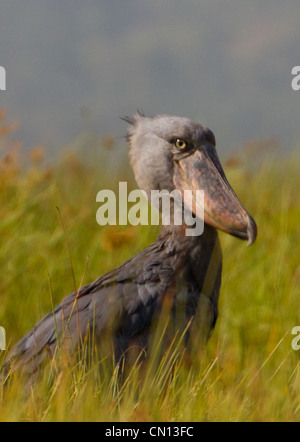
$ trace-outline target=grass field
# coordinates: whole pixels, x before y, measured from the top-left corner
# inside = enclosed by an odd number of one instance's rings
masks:
[[[155,370],[150,368],[142,378],[135,367],[121,386],[116,373],[106,373],[100,377],[98,367],[66,364],[50,383],[51,366],[46,370],[43,379],[29,390],[25,388],[22,380],[14,375],[6,388],[0,387],[0,421],[300,421],[300,353],[292,349],[292,328],[300,324],[300,205],[299,200],[300,178],[300,160],[295,154],[286,158],[264,149],[264,143],[257,143],[258,150],[249,148],[223,162],[228,178],[243,203],[256,220],[259,232],[257,242],[249,248],[241,241],[224,234],[220,234],[223,249],[224,265],[220,302],[220,313],[217,325],[206,349],[192,366],[185,364],[179,349],[174,346]],[[8,345],[12,345],[69,292],[74,290],[74,274],[76,286],[90,282],[121,263],[147,245],[156,237],[158,229],[151,227],[99,227],[96,222],[96,193],[103,188],[116,188],[118,181],[126,180],[135,187],[125,152],[121,153],[124,159],[118,166],[114,164],[114,146],[107,139],[88,155],[85,149],[69,148],[50,166],[41,146],[25,154],[19,144],[11,139],[12,126],[5,124],[4,114],[0,114],[0,148],[2,153],[0,167],[0,325],[6,328]],[[72,261],[71,265],[64,229],[67,234]],[[0,366],[5,353],[0,352]]]

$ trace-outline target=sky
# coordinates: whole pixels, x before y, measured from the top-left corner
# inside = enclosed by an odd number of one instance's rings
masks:
[[[0,108],[7,107],[10,118],[19,120],[18,138],[28,147],[43,144],[51,151],[63,148],[85,131],[100,137],[111,134],[117,137],[124,135],[126,126],[119,117],[132,114],[139,108],[148,116],[163,113],[189,117],[209,127],[215,133],[218,149],[225,153],[239,148],[249,141],[276,139],[283,150],[291,150],[300,144],[300,92],[291,88],[292,68],[300,63],[300,13],[299,0],[63,0],[0,0],[0,65],[6,69],[7,91],[0,91]]]

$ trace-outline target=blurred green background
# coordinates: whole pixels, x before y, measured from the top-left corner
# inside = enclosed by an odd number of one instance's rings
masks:
[[[221,289],[220,314],[216,328],[205,352],[198,353],[201,360],[189,367],[184,363],[183,354],[177,347],[171,351],[171,362],[164,359],[158,371],[140,379],[135,369],[121,388],[115,372],[102,379],[94,369],[70,364],[50,382],[49,375],[25,394],[23,382],[17,376],[7,389],[0,388],[0,420],[69,421],[111,420],[204,421],[265,421],[282,420],[299,421],[300,414],[299,352],[292,349],[292,329],[300,323],[300,262],[299,258],[300,212],[299,198],[300,166],[298,152],[274,157],[273,146],[262,142],[249,144],[223,161],[228,178],[238,195],[257,222],[259,234],[256,243],[248,249],[242,241],[221,233],[224,261],[223,281]],[[2,159],[0,163],[0,269],[0,324],[6,328],[9,348],[67,294],[74,290],[73,271],[77,286],[88,283],[118,265],[154,240],[160,227],[148,226],[99,226],[96,222],[96,193],[103,188],[118,190],[118,180],[128,181],[128,191],[136,187],[128,162],[126,150],[120,151],[112,139],[104,138],[94,145],[90,142],[89,155],[83,142],[64,149],[55,164],[50,163],[42,146],[37,146],[26,152],[12,136],[13,124],[7,122],[3,110],[0,125]],[[72,261],[71,267],[64,229],[67,235]],[[123,159],[116,167],[114,159],[116,154]]]
[[[50,382],[47,372],[43,381],[27,391],[19,378],[13,379],[7,389],[0,387],[0,420],[67,421],[113,420],[134,421],[300,421],[300,391],[299,352],[292,349],[292,329],[300,323],[300,228],[299,93],[291,89],[291,68],[299,63],[298,53],[300,9],[297,1],[264,0],[242,1],[154,0],[150,2],[131,0],[73,2],[4,0],[1,4],[0,27],[1,48],[0,63],[7,70],[7,91],[0,91],[0,324],[6,329],[8,345],[12,345],[58,302],[74,289],[73,272],[77,285],[90,282],[121,263],[154,240],[160,227],[142,226],[99,226],[96,222],[96,193],[102,189],[118,189],[118,181],[128,181],[128,191],[136,187],[127,156],[126,125],[117,118],[142,108],[146,114],[167,113],[189,117],[210,127],[216,135],[218,149],[227,177],[243,203],[257,221],[259,234],[256,243],[248,249],[243,242],[221,233],[224,267],[220,301],[220,314],[215,331],[198,364],[188,368],[177,349],[172,350],[172,361],[163,360],[157,372],[141,379],[134,369],[122,387],[114,373],[101,380],[94,369],[68,366]],[[64,229],[68,238],[72,262],[71,267]],[[0,352],[0,366],[5,355]]]

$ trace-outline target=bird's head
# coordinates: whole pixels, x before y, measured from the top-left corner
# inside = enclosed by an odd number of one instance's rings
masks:
[[[146,117],[139,112],[131,118],[123,118],[130,124],[128,135],[130,146],[129,156],[136,180],[140,188],[146,191],[149,197],[151,190],[166,190],[170,192],[176,189],[183,195],[184,190],[193,190],[193,197],[188,201],[184,201],[195,215],[197,206],[200,202],[197,198],[195,190],[204,190],[204,222],[216,228],[242,239],[247,240],[249,245],[255,241],[257,230],[255,222],[240,202],[227,180],[217,154],[215,146],[215,137],[211,130],[187,118],[165,115],[160,115],[150,118]]]

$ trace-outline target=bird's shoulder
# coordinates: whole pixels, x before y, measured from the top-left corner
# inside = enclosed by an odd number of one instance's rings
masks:
[[[172,279],[174,275],[174,267],[173,263],[174,251],[170,249],[165,241],[157,241],[152,244],[124,262],[123,264],[99,277],[93,282],[83,287],[64,298],[56,310],[73,303],[76,296],[79,306],[86,307],[85,299],[89,298],[89,302],[93,301],[99,304],[110,302],[122,301],[126,309],[130,305],[129,298],[131,302],[136,299],[138,304],[140,298],[144,302],[161,294],[172,283]]]

